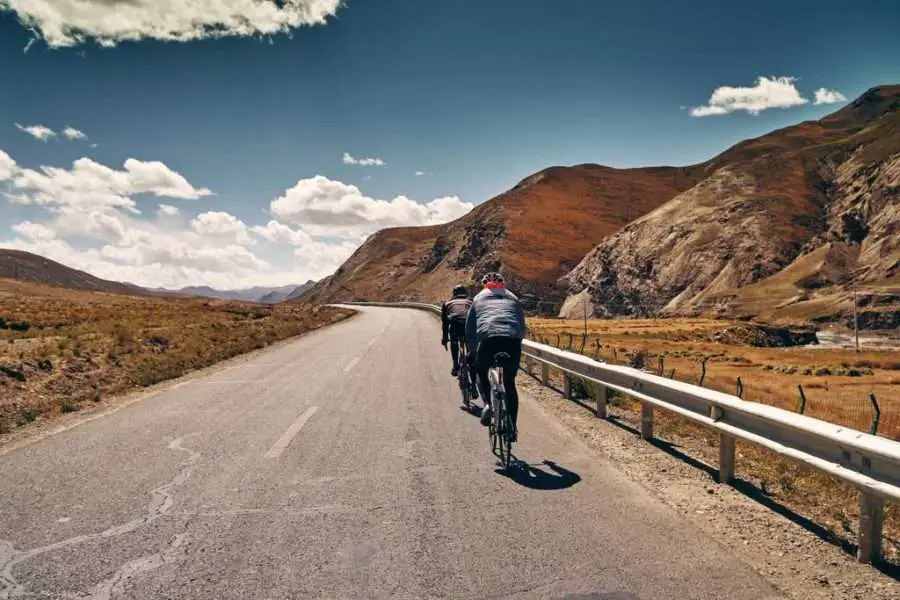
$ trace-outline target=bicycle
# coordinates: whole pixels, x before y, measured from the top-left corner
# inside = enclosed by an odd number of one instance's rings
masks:
[[[512,457],[512,439],[513,425],[506,404],[506,395],[504,385],[504,364],[510,360],[510,356],[506,353],[497,353],[493,359],[493,365],[488,371],[488,376],[490,387],[492,412],[489,427],[489,437],[492,453],[499,458],[504,469],[509,469]]]

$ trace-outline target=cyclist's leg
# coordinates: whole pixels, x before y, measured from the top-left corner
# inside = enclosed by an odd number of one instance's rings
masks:
[[[504,386],[506,393],[507,404],[511,419],[515,428],[517,425],[517,420],[519,404],[518,399],[518,395],[515,381],[520,364],[521,356],[521,340],[510,338],[503,339],[502,350],[510,355],[510,360],[504,369]]]
[[[473,364],[476,375],[479,392],[486,409],[491,403],[491,394],[488,373],[493,355],[492,349],[493,345],[492,340],[488,339],[480,343],[475,353],[475,359]],[[481,423],[486,424],[484,418],[484,410],[482,415],[483,419]]]
[[[459,354],[460,340],[463,339],[463,332],[459,323],[455,322],[451,322],[449,330],[450,338],[450,349],[454,371],[458,370],[459,366]]]

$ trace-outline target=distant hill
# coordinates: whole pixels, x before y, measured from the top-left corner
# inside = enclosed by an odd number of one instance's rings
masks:
[[[296,284],[274,287],[267,287],[259,286],[250,288],[229,290],[219,290],[206,286],[190,286],[174,290],[157,290],[176,294],[205,297],[226,300],[236,300],[274,304],[295,298],[316,283],[311,280],[301,286]]]
[[[135,285],[105,280],[38,255],[23,251],[8,249],[0,249],[0,278],[5,278],[79,290],[86,290],[133,295],[146,295],[147,291]]]

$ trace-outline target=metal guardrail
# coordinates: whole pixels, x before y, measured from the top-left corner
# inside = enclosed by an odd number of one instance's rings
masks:
[[[636,369],[595,360],[576,353],[525,340],[522,347],[525,360],[541,363],[541,383],[548,385],[550,367],[565,372],[565,394],[569,396],[571,376],[587,381],[598,387],[596,416],[607,418],[608,389],[625,394],[641,401],[641,437],[648,440],[653,438],[653,410],[658,408],[671,412],[719,432],[719,483],[728,483],[734,478],[736,439],[754,444],[822,471],[857,488],[860,494],[859,541],[857,559],[861,562],[871,562],[880,559],[885,501],[900,502],[900,443],[774,407],[744,400],[732,395],[673,380]],[[376,302],[356,302],[351,304],[420,309],[439,315],[441,310],[435,305],[411,302],[382,303]]]

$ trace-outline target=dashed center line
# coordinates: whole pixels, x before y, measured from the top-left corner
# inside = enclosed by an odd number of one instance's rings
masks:
[[[349,373],[349,371],[353,369],[359,362],[360,361],[360,357],[355,357],[344,369],[344,374]]]
[[[269,451],[263,456],[267,459],[271,459],[278,458],[290,444],[302,428],[317,410],[317,406],[312,406],[303,413],[285,432],[275,443]]]

